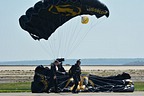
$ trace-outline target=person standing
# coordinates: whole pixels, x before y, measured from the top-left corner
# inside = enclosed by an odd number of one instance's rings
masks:
[[[56,67],[61,63],[57,60],[56,60],[52,63],[51,64],[51,72],[49,84],[48,89],[48,94],[49,92],[51,87],[54,86],[54,92],[56,93],[60,92],[58,90],[57,82],[57,78],[56,73],[57,72]]]
[[[72,93],[78,93],[77,89],[78,83],[79,85],[81,71],[80,65],[81,63],[80,59],[76,61],[75,65],[72,65],[72,66],[69,71],[70,76],[73,77],[75,85],[72,90]]]

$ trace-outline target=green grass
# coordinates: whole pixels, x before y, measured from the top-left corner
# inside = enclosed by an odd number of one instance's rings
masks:
[[[2,93],[7,92],[31,92],[31,83],[29,82],[21,82],[17,83],[0,83],[0,93],[1,93],[4,92]],[[144,82],[134,82],[135,86],[135,91],[144,91]]]
[[[31,83],[29,82],[21,82],[17,83],[1,83],[0,86],[0,92],[30,92],[31,90]]]
[[[134,82],[135,90],[136,91],[144,91],[144,82]]]

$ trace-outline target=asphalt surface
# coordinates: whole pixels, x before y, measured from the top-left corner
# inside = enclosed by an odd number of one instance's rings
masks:
[[[48,93],[50,94],[44,93],[0,93],[0,96],[144,96],[144,90],[143,92],[139,92],[127,93],[112,93],[114,92],[110,93],[81,93],[77,94],[67,93]]]

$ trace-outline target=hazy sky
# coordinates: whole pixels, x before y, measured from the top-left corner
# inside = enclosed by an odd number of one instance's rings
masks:
[[[79,46],[74,50],[70,56],[65,58],[143,58],[144,56],[144,10],[143,12],[144,6],[144,0],[100,0],[107,5],[110,11],[110,17],[96,27],[93,28],[81,42]],[[2,0],[0,4],[0,61],[26,60],[34,60],[51,59],[55,59],[49,55],[41,46],[39,42],[32,39],[28,33],[20,28],[18,20],[20,16],[24,14],[27,9],[35,4],[38,0]]]

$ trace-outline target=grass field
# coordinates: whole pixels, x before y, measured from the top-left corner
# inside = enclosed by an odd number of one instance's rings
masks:
[[[134,84],[135,88],[135,91],[144,91],[144,82],[135,82]]]
[[[17,83],[1,83],[0,86],[0,90],[1,94],[3,92],[30,92],[31,90],[31,83],[29,82],[21,82]]]
[[[31,92],[31,83],[29,82],[21,82],[17,83],[1,83],[0,86],[0,93],[9,92]],[[134,83],[135,85],[135,91],[144,91],[144,82],[136,82]]]

